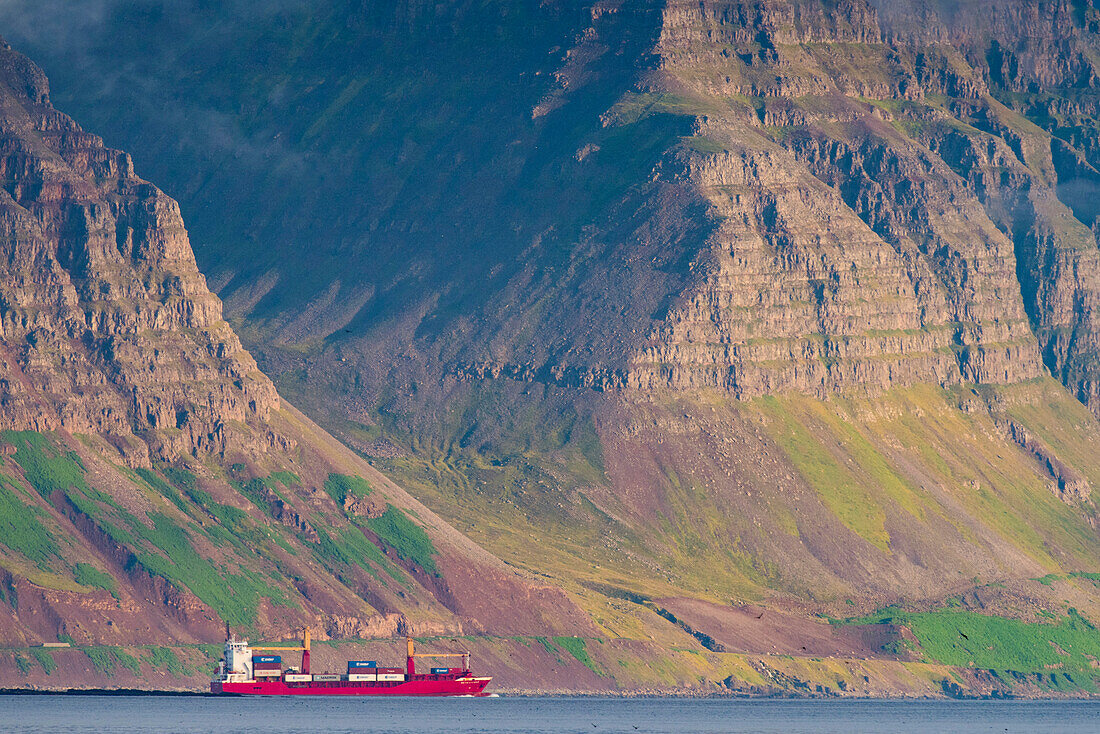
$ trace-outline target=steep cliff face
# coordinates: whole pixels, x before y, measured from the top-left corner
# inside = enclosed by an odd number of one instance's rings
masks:
[[[48,81],[32,63],[6,46],[0,53],[0,177],[3,181],[0,227],[4,250],[0,291],[0,336],[3,342],[0,425],[5,429],[105,434],[137,465],[148,466],[150,457],[173,460],[182,455],[223,453],[229,448],[269,449],[276,439],[261,425],[279,405],[275,389],[223,320],[220,301],[210,292],[195,263],[177,203],[135,175],[129,155],[109,148],[50,105]]]
[[[977,190],[998,189],[996,207],[1001,213],[998,225],[1013,236],[1017,246],[1019,278],[1027,310],[1049,369],[1086,404],[1096,405],[1098,324],[1096,313],[1098,264],[1096,250],[1098,135],[1096,119],[1100,97],[1096,61],[1098,14],[1092,2],[1060,2],[1042,3],[1002,0],[992,3],[877,3],[885,30],[895,42],[919,46],[952,44],[986,85],[989,104],[968,105],[959,117],[1003,139],[1032,170],[1040,174],[1041,185],[1034,185],[1030,177],[998,175],[1000,186],[987,175]],[[975,170],[973,156],[959,162],[964,170]]]
[[[711,239],[708,270],[640,356],[655,369],[638,374],[640,385],[717,386],[748,396],[792,389],[817,395],[853,387],[876,390],[919,383],[1012,382],[1039,376],[1042,366],[1020,297],[1013,242],[991,219],[972,189],[914,128],[950,125],[952,115],[925,101],[929,95],[981,100],[985,84],[948,53],[884,46],[873,10],[857,3],[838,3],[828,23],[813,20],[821,4],[673,3],[667,11],[659,49],[666,62],[651,83],[666,93],[684,95],[706,113],[695,134],[709,143],[692,151],[686,179],[706,194],[721,225]],[[890,124],[902,116],[913,128]],[[902,115],[887,112],[903,105]]]
[[[1082,3],[675,2],[543,4],[537,10],[449,3],[426,15],[417,5],[333,2],[306,13],[292,5],[271,11],[246,31],[232,7],[215,33],[197,9],[145,14],[110,3],[68,40],[137,116],[87,105],[73,87],[67,99],[142,150],[193,210],[198,252],[257,351],[277,372],[356,386],[355,415],[387,403],[397,413],[434,413],[439,376],[511,376],[585,388],[717,386],[744,397],[789,389],[815,394],[920,383],[1015,382],[1049,370],[1086,403],[1094,393],[1096,245],[1088,193],[1098,180],[1092,147],[1094,11]],[[392,64],[419,80],[397,99],[383,83]],[[334,38],[319,57],[296,27]],[[8,20],[33,44],[25,7]],[[131,41],[119,52],[100,42],[115,29]],[[162,129],[141,123],[166,107],[172,111]],[[259,181],[254,204],[233,182]],[[109,65],[116,51],[134,60],[133,69]],[[142,38],[179,37],[177,44],[151,46]],[[287,191],[301,191],[296,206],[282,204]]]

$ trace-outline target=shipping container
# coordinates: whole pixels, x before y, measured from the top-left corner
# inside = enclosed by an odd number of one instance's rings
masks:
[[[348,669],[355,668],[377,668],[377,661],[348,661]]]
[[[309,674],[295,673],[289,673],[284,676],[284,680],[287,682],[308,682],[312,681],[313,676]]]
[[[450,668],[432,668],[431,671],[432,674],[450,674]]]
[[[376,674],[372,673],[368,674],[362,673],[348,673],[348,680],[351,682],[375,682],[377,678]]]
[[[277,677],[281,675],[282,671],[276,668],[277,669],[256,669],[252,672],[254,677]]]
[[[281,663],[281,656],[266,656],[254,655],[252,658],[253,663]]]
[[[404,674],[394,673],[379,673],[376,679],[380,682],[397,682],[404,681],[405,677]]]
[[[341,676],[338,674],[313,674],[313,681],[330,682],[337,681],[341,680]]]
[[[377,668],[377,672],[380,674],[385,673],[403,673],[405,669],[397,667],[389,667],[385,668]]]

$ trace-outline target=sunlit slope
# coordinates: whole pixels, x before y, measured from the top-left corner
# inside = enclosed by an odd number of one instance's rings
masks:
[[[490,455],[471,461],[460,448],[420,447],[430,460],[390,459],[383,465],[482,544],[510,562],[551,574],[569,587],[609,585],[647,596],[696,595],[725,603],[787,598],[835,613],[853,603],[864,609],[903,600],[928,603],[985,583],[1096,569],[1100,545],[1088,492],[1065,493],[1067,478],[1091,487],[1100,449],[1100,427],[1088,411],[1051,380],[1042,380],[1004,388],[909,388],[870,398],[835,398],[824,401],[790,395],[733,403],[716,394],[663,394],[640,399],[599,422],[597,450],[585,447],[579,431],[557,452],[527,452],[525,464]]]
[[[525,582],[352,455],[287,406],[275,421],[288,438],[285,452],[257,460],[193,461],[136,470],[124,466],[108,444],[97,438],[7,431],[0,494],[5,510],[0,543],[0,561],[6,576],[4,639],[11,644],[55,641],[61,635],[85,644],[217,642],[224,624],[273,636],[287,636],[308,623],[323,637],[386,637],[402,631],[458,633],[464,630],[506,632],[585,629],[586,623],[559,591]],[[504,600],[511,605],[505,614],[496,605]]]

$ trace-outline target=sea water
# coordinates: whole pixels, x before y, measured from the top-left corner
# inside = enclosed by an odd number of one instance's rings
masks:
[[[223,698],[184,696],[1,695],[0,700],[0,731],[22,734],[126,734],[145,732],[196,734],[211,732],[268,734],[384,732],[398,734],[520,733],[524,734],[603,733],[640,734],[699,734],[718,733],[805,734],[1011,733],[1056,732],[1063,734],[1095,734],[1100,731],[1100,701],[926,701],[554,698],[411,699],[407,698]]]

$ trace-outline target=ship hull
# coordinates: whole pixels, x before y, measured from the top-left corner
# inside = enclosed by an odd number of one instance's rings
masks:
[[[418,677],[400,682],[353,682],[345,681],[289,683],[282,680],[233,682],[213,681],[210,688],[211,693],[219,695],[344,695],[367,696],[480,696],[492,678],[485,677],[438,678],[430,676]]]

